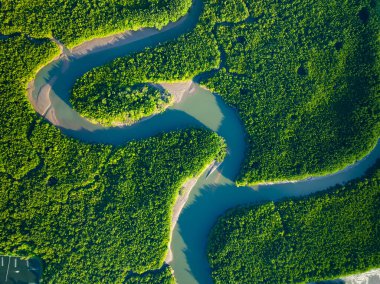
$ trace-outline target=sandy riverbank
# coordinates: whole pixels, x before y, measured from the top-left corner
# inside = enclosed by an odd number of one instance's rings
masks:
[[[173,208],[173,209],[170,232],[170,240],[168,244],[168,251],[167,255],[165,259],[165,263],[168,264],[173,260],[173,254],[171,248],[172,235],[180,215],[188,199],[191,192],[191,191],[197,182],[200,176],[201,176],[206,172],[211,170],[211,168],[215,165],[215,161],[214,161],[208,165],[198,176],[191,179],[184,183],[180,191],[180,193]]]
[[[38,113],[54,125],[58,126],[62,126],[60,122],[57,118],[55,114],[56,111],[51,99],[50,94],[54,84],[57,81],[58,77],[54,76],[44,85],[39,88],[36,93],[35,83],[34,79],[29,82],[27,86],[27,96],[29,101],[33,107],[36,111]],[[61,53],[46,64],[49,64],[62,58],[62,57],[67,59],[68,53],[67,49],[63,45],[56,43],[60,47]],[[66,59],[63,64],[62,71],[63,73],[67,70],[69,63]],[[36,73],[37,74],[43,67],[40,67]]]
[[[159,30],[155,28],[140,28],[139,30],[133,31],[130,30],[103,37],[91,39],[75,47],[70,50],[71,56],[79,58],[86,55],[90,53],[94,53],[105,50],[117,47],[123,46],[132,42],[144,39],[149,37],[172,29],[183,23],[188,16],[188,14],[184,15],[186,16],[181,17],[178,21],[169,23],[163,29]]]
[[[158,84],[161,87],[170,94],[174,96],[174,102],[177,103],[181,102],[186,96],[193,94],[194,90],[194,84],[192,80],[188,80],[181,82],[169,83],[165,83],[165,82]]]
[[[342,282],[346,284],[361,284],[380,283],[380,268],[378,268],[369,271],[352,275],[342,277],[338,279],[324,282],[325,283],[334,284],[341,284]],[[311,282],[308,284],[316,284],[315,282]]]
[[[376,283],[380,283],[380,268],[376,269],[374,269],[367,272],[357,274],[344,277],[340,278],[347,284],[361,284]]]

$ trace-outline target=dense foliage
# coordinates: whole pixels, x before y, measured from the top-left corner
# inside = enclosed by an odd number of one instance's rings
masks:
[[[292,200],[234,209],[230,211],[219,219],[213,229],[209,241],[208,254],[213,276],[216,283],[304,283],[319,280],[330,279],[380,266],[380,160],[375,168],[363,178],[353,181],[344,186],[338,186],[327,191],[298,200]]]
[[[30,41],[24,35],[6,40],[0,40],[0,104],[2,107],[0,118],[1,131],[0,140],[0,171],[5,172],[14,178],[18,179],[23,177],[30,171],[38,166],[42,162],[29,141],[28,136],[36,118],[35,113],[25,96],[25,87],[27,82],[31,77],[34,70],[44,63],[44,61],[58,53],[58,49],[48,40]]]
[[[344,2],[327,0],[307,1],[246,1],[250,16],[246,23],[217,25],[215,29],[216,37],[225,59],[222,68],[203,83],[212,90],[220,94],[228,103],[237,108],[247,131],[249,143],[249,148],[238,184],[254,184],[263,182],[299,179],[312,175],[320,175],[336,171],[361,158],[373,148],[379,136],[379,57],[379,18],[376,12],[376,1],[366,0]]]
[[[74,93],[71,97],[71,102],[74,108],[83,116],[94,122],[104,125],[109,125],[130,124],[145,117],[164,111],[173,101],[173,97],[165,91],[162,92],[156,88],[150,85],[136,85],[132,87],[126,87],[118,90],[102,89],[98,89],[98,95],[79,97],[77,96],[85,94],[79,91]],[[105,86],[108,83],[104,82]]]
[[[119,148],[103,145],[90,145],[66,137],[56,128],[37,116],[29,104],[25,95],[25,86],[40,64],[57,53],[57,48],[47,40],[33,40],[21,35],[0,41],[0,98],[3,109],[1,114],[0,215],[0,254],[13,254],[23,256],[38,255],[44,263],[44,279],[53,283],[96,283],[101,282],[114,283],[122,282],[130,272],[141,273],[161,267],[167,251],[172,209],[182,183],[197,174],[216,157],[220,157],[223,143],[217,135],[209,131],[192,129],[168,133],[141,141],[131,142]],[[159,275],[147,273],[148,279],[169,279],[167,271]],[[145,279],[144,274],[138,278]]]
[[[217,17],[220,22],[231,22],[236,23],[244,20],[248,18],[249,14],[247,7],[243,1],[244,0],[224,0],[218,2],[218,8]]]
[[[302,179],[311,176],[327,174],[339,170],[363,157],[374,147],[380,134],[379,75],[380,71],[378,34],[380,25],[375,1],[367,0],[341,2],[328,0],[307,1],[301,0],[271,1],[253,1],[207,0],[196,29],[176,40],[131,56],[124,57],[89,72],[79,79],[73,91],[73,99],[84,96],[88,102],[91,97],[98,97],[97,89],[107,93],[138,83],[181,80],[191,78],[202,72],[198,79],[210,89],[220,94],[226,102],[237,109],[246,128],[249,147],[237,184],[241,185]]]
[[[20,32],[27,34],[33,37],[49,37],[54,36],[66,44],[71,47],[89,38],[104,36],[110,34],[143,27],[154,27],[161,28],[170,22],[176,21],[187,12],[191,5],[191,0],[76,0],[71,0],[67,1],[55,0],[44,1],[40,0],[2,0],[0,4],[0,33],[9,34]]]
[[[58,53],[58,49],[48,40],[30,38],[55,36],[70,47],[85,39],[141,26],[161,26],[185,13],[192,1],[64,1],[9,1],[0,2],[0,33],[9,34],[24,32],[7,39],[0,37],[0,100],[2,108],[0,119],[2,134],[0,138],[0,254],[37,255],[44,261],[44,279],[56,283],[71,283],[122,282],[126,276],[129,282],[171,282],[169,267],[155,272],[146,272],[162,266],[169,236],[171,209],[181,184],[196,174],[215,157],[221,156],[222,142],[216,135],[204,130],[187,130],[165,134],[118,148],[104,145],[89,145],[68,138],[36,115],[25,97],[25,85],[41,65]],[[179,39],[112,62],[89,72],[78,80],[73,90],[72,103],[86,115],[95,118],[94,112],[107,123],[118,119],[118,111],[138,110],[138,114],[148,110],[145,99],[134,105],[128,98],[115,95],[126,90],[141,95],[135,88],[143,83],[190,79],[202,72],[203,84],[222,95],[229,104],[237,108],[248,133],[249,149],[238,184],[248,184],[298,178],[335,171],[364,156],[373,146],[379,135],[379,20],[376,11],[376,0],[330,1],[325,0],[301,1],[206,0],[204,11],[196,28]],[[224,283],[258,281],[265,279],[286,283],[331,277],[379,264],[379,170],[367,179],[306,199],[237,210],[221,220],[231,238],[222,235],[219,225],[214,230],[210,256],[216,279]],[[82,104],[94,102],[99,103],[88,110]],[[155,96],[152,89],[146,89],[147,94]],[[126,103],[125,110],[117,108]]]

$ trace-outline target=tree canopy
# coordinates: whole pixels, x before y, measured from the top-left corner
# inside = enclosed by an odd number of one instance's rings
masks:
[[[105,98],[105,95],[138,83],[185,80],[194,78],[213,91],[221,95],[226,102],[237,109],[247,132],[248,150],[237,181],[238,185],[250,185],[299,179],[336,172],[364,157],[374,147],[380,134],[380,106],[378,97],[379,85],[379,18],[374,1],[366,0],[341,2],[324,0],[310,1],[228,1],[206,0],[200,20],[195,29],[174,41],[131,55],[119,58],[105,65],[92,70],[79,79],[74,87],[72,99],[75,108],[77,97],[83,97],[87,101]],[[117,100],[117,96],[110,95],[107,100]]]
[[[144,27],[152,27],[161,28],[171,22],[176,21],[187,12],[191,5],[191,0],[75,0],[51,0],[47,1],[37,0],[3,0],[0,6],[0,33],[6,34],[23,33],[35,38],[54,37],[71,47],[84,41],[93,38],[100,37],[115,33],[123,32],[127,30],[134,30]]]
[[[222,139],[210,131],[202,129],[191,129],[176,131],[115,147],[97,144],[88,144],[66,137],[61,131],[38,116],[31,107],[25,95],[25,86],[39,66],[55,55],[58,50],[49,40],[35,40],[21,35],[2,40],[0,46],[0,75],[1,104],[4,108],[1,116],[0,205],[0,254],[15,255],[26,257],[38,256],[44,264],[43,277],[47,282],[62,283],[97,283],[101,282],[122,283],[132,272],[136,274],[131,283],[145,279],[165,279],[170,282],[170,269],[159,273],[148,272],[161,268],[167,252],[170,235],[172,208],[183,183],[198,174],[216,158],[223,158],[224,148]]]

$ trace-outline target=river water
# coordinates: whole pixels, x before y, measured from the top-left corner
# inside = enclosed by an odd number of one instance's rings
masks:
[[[206,255],[206,246],[208,234],[216,220],[224,211],[232,207],[249,203],[255,203],[272,200],[278,200],[285,197],[306,195],[352,179],[361,176],[375,161],[380,155],[380,145],[376,146],[369,156],[350,167],[336,174],[295,183],[274,185],[258,186],[254,188],[246,187],[236,187],[233,182],[238,172],[246,150],[245,133],[236,111],[226,105],[220,97],[194,84],[190,95],[186,96],[181,102],[168,109],[163,113],[152,118],[127,127],[112,127],[106,128],[92,124],[73,111],[69,103],[69,92],[77,78],[93,68],[102,65],[115,58],[143,50],[146,46],[154,46],[162,42],[175,39],[182,34],[193,29],[197,22],[202,9],[201,1],[196,0],[193,5],[188,15],[173,27],[169,27],[153,36],[124,45],[115,47],[109,46],[107,50],[91,53],[79,58],[60,59],[44,67],[37,75],[35,79],[35,89],[32,94],[35,100],[46,84],[54,82],[49,95],[54,111],[54,118],[51,122],[61,129],[63,133],[83,141],[94,143],[104,143],[116,145],[121,145],[131,140],[146,138],[161,132],[192,127],[206,127],[216,132],[225,139],[228,147],[228,155],[218,169],[209,176],[201,176],[192,191],[188,201],[180,216],[174,232],[172,241],[173,261],[170,263],[174,270],[177,282],[181,284],[202,283],[212,283]]]

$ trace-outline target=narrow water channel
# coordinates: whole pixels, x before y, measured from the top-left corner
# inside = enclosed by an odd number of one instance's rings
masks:
[[[297,196],[309,194],[360,176],[369,168],[380,155],[380,149],[379,145],[364,159],[353,166],[334,175],[288,184],[260,186],[255,188],[243,187],[237,188],[232,181],[238,172],[246,150],[245,135],[243,127],[235,110],[227,106],[220,97],[205,90],[194,84],[192,94],[186,97],[179,103],[170,108],[163,113],[129,127],[112,127],[106,128],[92,124],[73,111],[69,103],[69,92],[77,78],[93,68],[101,65],[115,58],[143,50],[146,46],[155,46],[161,42],[174,39],[193,28],[197,22],[202,9],[201,1],[196,0],[188,15],[177,25],[171,29],[165,29],[156,35],[121,46],[94,53],[79,58],[61,59],[46,66],[38,73],[35,82],[34,98],[38,97],[41,90],[55,77],[49,96],[54,109],[55,121],[59,121],[62,132],[70,136],[86,142],[120,145],[134,139],[140,139],[149,137],[161,132],[192,127],[206,127],[216,132],[226,140],[229,152],[226,158],[220,167],[208,177],[201,176],[193,190],[174,231],[172,240],[173,260],[171,264],[174,270],[177,282],[181,284],[202,283],[211,283],[210,273],[205,251],[208,233],[219,215],[229,208],[239,205],[279,199],[290,196]]]

